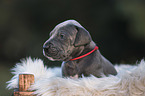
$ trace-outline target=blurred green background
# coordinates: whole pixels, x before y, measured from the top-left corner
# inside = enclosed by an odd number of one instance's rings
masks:
[[[10,69],[22,58],[28,57],[28,56],[40,58],[44,60],[45,64],[50,67],[55,66],[60,66],[61,62],[53,62],[49,61],[43,56],[42,51],[42,46],[44,42],[48,39],[49,33],[57,24],[66,20],[70,19],[74,19],[80,22],[90,33],[93,39],[97,44],[102,54],[113,63],[118,63],[116,64],[125,63],[134,64],[144,58],[145,54],[145,0],[1,0],[0,3],[0,72],[0,77],[1,75],[0,82],[0,96],[10,96],[13,90],[7,90],[5,82],[9,80],[12,76],[10,73]]]

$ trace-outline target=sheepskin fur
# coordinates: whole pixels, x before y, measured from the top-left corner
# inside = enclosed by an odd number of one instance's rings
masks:
[[[11,89],[16,88],[18,88],[18,75],[21,74],[25,73],[34,74],[35,78],[35,84],[31,86],[30,90],[35,90],[34,94],[36,94],[39,96],[145,96],[145,61],[143,60],[138,64],[134,66],[128,65],[116,65],[115,67],[118,72],[117,76],[114,76],[110,75],[109,77],[97,78],[93,76],[80,78],[78,79],[62,78],[61,73],[61,68],[48,68],[45,66],[44,65],[42,60],[40,59],[34,59],[28,58],[24,60],[23,60],[19,63],[17,63],[15,67],[12,69],[14,76],[11,80],[7,82],[8,84],[7,88]]]

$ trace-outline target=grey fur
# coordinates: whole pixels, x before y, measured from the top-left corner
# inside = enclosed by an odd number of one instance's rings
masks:
[[[87,53],[94,49],[96,45],[92,39],[88,31],[76,21],[74,20],[68,20],[64,22],[57,25],[50,33],[50,38],[44,43],[43,48],[44,48],[43,52],[45,56],[49,59],[53,61],[63,61],[62,66],[62,75],[65,77],[76,76],[77,74],[80,78],[82,75],[86,76],[93,75],[99,77],[103,76],[104,75],[108,76],[109,74],[114,75],[118,74],[117,73],[115,69],[111,63],[104,57],[103,57],[99,51],[99,50],[94,51],[93,53],[83,58],[73,61],[69,61],[70,59],[75,58],[82,55]]]

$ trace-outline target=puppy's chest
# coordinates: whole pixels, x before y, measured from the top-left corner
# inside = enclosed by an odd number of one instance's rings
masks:
[[[66,73],[70,76],[75,76],[73,75],[79,74],[80,68],[79,69],[79,64],[76,63],[78,62],[72,61],[74,62],[70,61],[69,62],[65,62],[64,66],[65,68]]]

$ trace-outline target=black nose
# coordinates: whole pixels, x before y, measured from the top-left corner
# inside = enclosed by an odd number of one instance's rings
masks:
[[[51,49],[52,43],[47,43],[44,45],[43,46],[44,51],[46,51],[47,52],[50,47]]]
[[[48,52],[48,48],[50,47],[44,45],[43,48],[44,51],[47,52]]]
[[[43,45],[43,49],[48,49],[49,47],[50,46]]]

